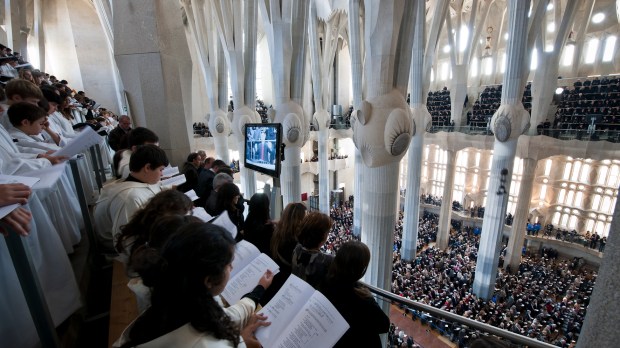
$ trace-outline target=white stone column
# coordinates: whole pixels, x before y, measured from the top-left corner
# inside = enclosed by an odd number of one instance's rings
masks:
[[[617,327],[617,324],[620,320],[620,302],[618,298],[620,285],[620,244],[620,205],[620,200],[617,200],[606,245],[605,250],[594,289],[587,311],[584,323],[581,329],[579,339],[577,343],[577,348],[601,347],[615,347],[620,341],[620,332]]]
[[[437,248],[444,250],[448,249],[449,239],[449,234],[451,227],[452,201],[454,180],[456,168],[455,164],[456,162],[456,156],[457,152],[449,149],[447,152],[447,159],[442,202],[440,210],[437,236],[436,243]]]
[[[283,206],[285,207],[290,203],[299,202],[301,199],[301,189],[299,182],[301,176],[300,169],[300,149],[297,147],[285,147],[284,153],[285,155],[285,161],[282,162],[282,169],[281,171],[280,182],[283,195]]]
[[[328,129],[321,124],[318,134],[318,146],[319,168],[319,210],[323,213],[329,215],[330,211],[329,177],[328,158],[329,155],[328,150]]]
[[[33,0],[33,34],[35,42],[35,46],[37,49],[36,54],[32,54],[36,52],[29,52],[29,61],[31,62],[42,71],[45,71],[45,44],[43,27],[42,22],[43,13],[42,0]]]
[[[395,162],[384,166],[373,168],[365,168],[365,179],[373,184],[364,186],[364,194],[365,200],[363,204],[362,224],[364,231],[361,236],[361,241],[367,245],[371,251],[371,261],[363,281],[384,289],[390,289],[391,283],[391,275],[393,246],[394,240],[393,236],[397,207],[398,188],[397,184],[399,173],[399,163]]]
[[[431,122],[431,117],[424,102],[424,51],[426,15],[425,1],[417,1],[415,7],[414,39],[412,51],[411,79],[411,87],[410,104],[412,108],[413,122],[415,126],[414,133],[408,152],[407,184],[406,189],[404,220],[401,250],[401,257],[406,260],[412,260],[416,257],[419,223],[421,174],[423,162],[424,135]]]
[[[505,269],[509,264],[513,273],[517,270],[521,260],[521,253],[525,238],[526,228],[530,205],[537,164],[537,160],[530,158],[523,158],[524,164],[522,178],[518,195],[518,199],[512,226],[512,232],[509,239],[504,265]]]
[[[361,39],[359,20],[360,14],[358,1],[349,1],[348,21],[349,27],[349,41],[351,61],[351,68],[353,103],[355,110],[361,108],[362,98],[362,54],[361,47],[362,37]],[[356,146],[354,157],[354,193],[353,216],[353,235],[360,236],[361,231],[363,192],[362,188],[363,184],[363,169],[364,167],[360,151]]]
[[[513,34],[509,37],[507,48],[507,66],[503,81],[503,91],[500,107],[494,115],[491,122],[495,136],[493,157],[490,175],[490,179],[477,259],[473,291],[479,298],[488,299],[493,295],[499,257],[499,246],[502,236],[505,217],[518,138],[529,126],[529,114],[525,111],[521,102],[523,82],[527,75],[526,65],[522,63],[526,54],[529,1],[508,0],[508,31]],[[503,171],[505,182],[500,182]]]

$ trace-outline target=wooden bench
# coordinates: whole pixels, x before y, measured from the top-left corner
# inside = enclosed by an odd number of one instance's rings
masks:
[[[110,316],[109,329],[109,348],[119,338],[123,331],[138,315],[138,311],[136,299],[134,293],[126,286],[129,280],[125,272],[124,264],[114,259],[113,264],[113,270],[111,290]]]

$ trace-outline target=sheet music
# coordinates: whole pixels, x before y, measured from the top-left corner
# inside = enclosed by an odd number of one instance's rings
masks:
[[[166,178],[174,176],[180,173],[178,167],[174,167],[168,166],[164,168],[162,172],[162,177]]]
[[[102,139],[100,135],[95,132],[91,127],[85,127],[78,135],[70,140],[69,143],[59,150],[52,154],[54,156],[60,156],[73,157],[73,156],[86,151],[86,150],[92,146],[100,143]]]
[[[6,175],[0,174],[0,184],[10,184],[19,183],[24,184],[32,188],[40,179],[33,177]],[[21,205],[17,203],[16,204],[12,204],[4,207],[0,207],[0,219],[3,218]]]
[[[205,209],[202,207],[195,207],[193,210],[192,215],[206,222],[210,221],[213,217],[207,213]]]
[[[225,229],[230,232],[233,238],[236,238],[237,233],[237,229],[236,225],[232,222],[227,211],[223,211],[212,223],[214,224],[224,228]]]
[[[186,182],[186,178],[184,174],[179,175],[175,176],[160,181],[162,185],[171,186],[178,186]]]
[[[191,201],[195,201],[195,200],[199,199],[199,198],[194,190],[190,190],[190,191],[185,192],[185,194]]]

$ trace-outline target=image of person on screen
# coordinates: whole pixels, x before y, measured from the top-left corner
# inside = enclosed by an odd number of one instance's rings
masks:
[[[267,140],[267,133],[265,129],[262,129],[259,136],[260,141],[256,143],[255,148],[255,160],[261,163],[267,163],[271,164],[273,161],[274,150],[272,142]]]

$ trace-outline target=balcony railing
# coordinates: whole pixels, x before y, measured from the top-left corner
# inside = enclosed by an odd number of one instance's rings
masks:
[[[492,335],[519,345],[535,348],[558,348],[551,344],[547,343],[484,323],[458,315],[454,313],[439,309],[429,305],[407,299],[390,292],[364,283],[364,285],[374,294],[379,296],[384,299],[402,306],[406,307],[410,310],[426,313],[421,318],[441,318],[452,323],[457,323],[460,327],[457,329],[462,330],[467,329],[473,331],[478,331],[483,335]],[[443,329],[441,333],[446,333]]]

